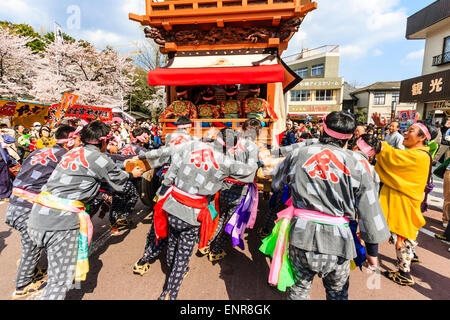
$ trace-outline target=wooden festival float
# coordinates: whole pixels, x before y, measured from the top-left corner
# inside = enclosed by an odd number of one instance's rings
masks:
[[[149,86],[166,86],[167,106],[176,98],[175,86],[185,86],[189,88],[206,85],[218,86],[230,84],[240,85],[239,99],[246,96],[249,84],[259,84],[261,88],[260,98],[266,99],[273,108],[278,118],[275,122],[268,118],[260,120],[266,124],[260,135],[260,141],[270,146],[276,141],[285,129],[286,113],[284,102],[284,94],[302,80],[279,57],[287,49],[289,41],[300,26],[306,15],[317,8],[317,3],[310,0],[175,0],[161,1],[145,0],[145,15],[130,13],[129,19],[140,23],[144,28],[145,36],[154,40],[160,47],[160,52],[166,55],[167,66],[149,71],[148,77]],[[193,134],[199,137],[204,137],[211,128],[202,127],[202,122],[231,122],[233,128],[238,130],[245,119],[195,119]],[[166,119],[161,121],[163,125],[163,137],[177,129],[168,125],[177,119]],[[223,91],[216,90],[216,98],[218,103],[226,98]],[[270,191],[270,185],[265,185],[264,191]]]

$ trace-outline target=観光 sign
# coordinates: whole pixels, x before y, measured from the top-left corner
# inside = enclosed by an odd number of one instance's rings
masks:
[[[418,77],[401,81],[399,102],[425,102],[447,100],[450,98],[450,69],[445,71],[439,72]]]

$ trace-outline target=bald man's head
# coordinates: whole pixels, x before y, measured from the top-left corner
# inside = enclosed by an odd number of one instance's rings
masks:
[[[399,122],[398,121],[394,121],[392,122],[391,122],[388,128],[390,134],[392,134],[399,130],[400,126]]]

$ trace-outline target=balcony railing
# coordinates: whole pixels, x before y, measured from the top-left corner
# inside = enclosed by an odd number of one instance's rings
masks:
[[[440,55],[436,56],[433,57],[433,61],[432,66],[437,66],[442,65],[448,63],[450,63],[450,51],[445,53],[444,53]]]

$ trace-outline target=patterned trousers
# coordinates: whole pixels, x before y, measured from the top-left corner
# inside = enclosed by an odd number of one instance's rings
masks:
[[[15,282],[16,284],[16,288],[21,288],[31,283],[40,257],[41,251],[32,240],[29,235],[27,229],[28,220],[31,209],[25,207],[9,204],[6,215],[6,223],[13,228],[20,232],[22,248],[22,253]]]
[[[176,300],[184,277],[189,269],[188,265],[197,239],[199,235],[200,226],[193,226],[174,216],[168,213],[169,236],[168,247],[166,256],[167,264],[169,268],[169,275],[165,289],[160,296],[158,300],[163,300],[168,293],[170,300]]]
[[[224,247],[229,235],[225,233],[225,227],[229,220],[240,204],[244,196],[245,197],[248,190],[248,185],[227,184],[225,185],[225,189],[220,190],[219,203],[219,220],[217,228],[215,234],[211,243],[210,247],[211,252],[215,253],[219,253]]]
[[[78,247],[79,230],[45,231],[28,228],[28,232],[31,238],[39,248],[43,248],[47,251],[48,265],[48,281],[40,300],[64,300],[67,291],[71,289],[74,278]]]
[[[333,255],[310,252],[291,246],[289,248],[289,259],[292,268],[295,284],[287,289],[288,300],[308,300],[313,279],[316,274],[323,279],[323,284],[326,290],[326,296],[327,300],[348,300],[348,295],[350,268],[350,261]]]
[[[414,240],[404,238],[403,245],[399,248],[396,247],[397,263],[398,268],[402,271],[408,273],[410,272],[411,262],[413,258],[415,253],[415,249],[418,244],[418,242]],[[391,237],[389,241],[391,243],[396,244],[398,239],[398,235],[394,233],[391,233]]]
[[[111,206],[110,214],[109,218],[112,226],[119,218],[128,218],[137,202],[139,197],[137,191],[136,187],[132,181],[127,181],[125,185],[122,193],[114,193]]]
[[[142,260],[146,262],[149,262],[159,256],[164,248],[167,244],[168,241],[167,238],[161,239],[160,238],[156,244],[155,245],[156,239],[156,237],[154,225],[154,220],[147,235],[146,245],[145,246],[144,253],[141,259]]]

